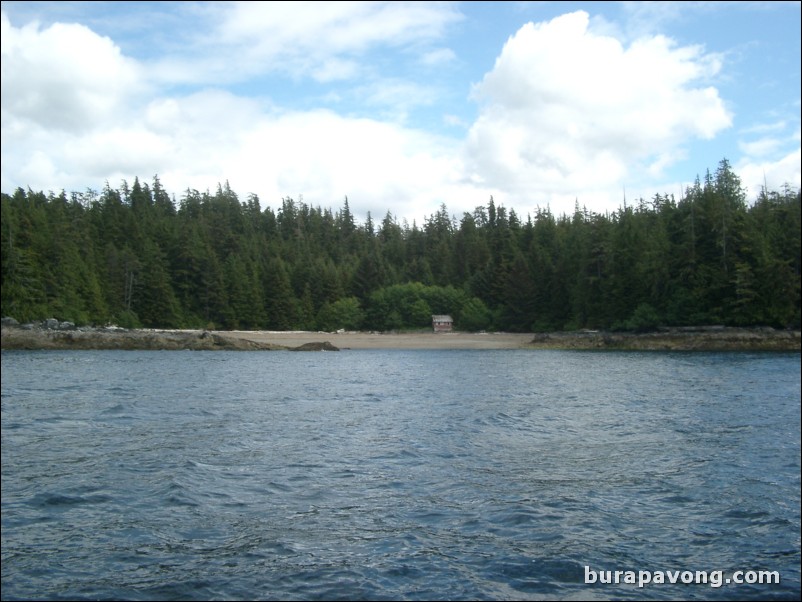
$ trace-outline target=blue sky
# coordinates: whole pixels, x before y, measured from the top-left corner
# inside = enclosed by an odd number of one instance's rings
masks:
[[[572,213],[576,202],[594,212],[614,211],[624,203],[665,193],[676,195],[726,156],[754,200],[764,182],[773,190],[800,187],[800,2],[265,2],[61,2],[2,2],[2,192],[16,189],[84,191],[158,176],[165,188],[179,199],[187,188],[213,191],[226,180],[243,201],[252,192],[275,210],[287,196],[314,206],[339,210],[346,195],[357,219],[381,219],[388,211],[399,220],[420,223],[444,204],[456,218],[493,198],[523,217],[546,205],[556,214]]]

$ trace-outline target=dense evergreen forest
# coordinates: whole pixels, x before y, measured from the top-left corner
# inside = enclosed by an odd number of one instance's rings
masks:
[[[24,322],[54,317],[81,325],[114,323],[126,327],[303,330],[361,329],[386,331],[429,327],[432,314],[452,314],[458,329],[519,331],[570,330],[582,328],[643,331],[657,327],[707,324],[800,327],[800,193],[787,188],[780,192],[764,190],[751,205],[726,159],[687,189],[682,199],[656,194],[652,200],[623,206],[614,213],[598,214],[576,207],[574,214],[557,216],[542,207],[524,219],[492,200],[457,219],[443,206],[420,225],[399,222],[389,212],[378,223],[369,215],[359,223],[345,200],[340,210],[320,209],[286,197],[277,210],[262,208],[255,194],[243,201],[225,183],[215,193],[186,190],[179,201],[167,194],[156,176],[151,185],[136,180],[117,189],[55,195],[18,188],[11,196],[2,192],[2,314]]]

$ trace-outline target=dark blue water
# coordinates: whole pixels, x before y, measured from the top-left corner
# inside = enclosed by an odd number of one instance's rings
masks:
[[[529,351],[368,351],[304,354],[284,352],[2,352],[2,599],[248,599],[799,599],[800,588],[800,354],[614,353]],[[739,571],[779,571],[781,584],[673,585],[585,584],[587,567],[593,571],[722,571],[725,578]]]

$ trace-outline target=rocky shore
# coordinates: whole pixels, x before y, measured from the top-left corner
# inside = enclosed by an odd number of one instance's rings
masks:
[[[43,350],[47,349],[188,350],[272,350],[311,351],[349,349],[534,349],[569,350],[710,351],[800,351],[800,331],[777,330],[770,328],[735,328],[719,326],[663,329],[659,331],[640,334],[596,331],[559,332],[530,334],[520,333],[386,333],[346,332],[328,333],[302,332],[123,329],[118,327],[91,328],[50,320],[41,323],[20,325],[12,320],[4,318],[0,340],[1,349]]]
[[[200,331],[133,329],[124,329],[117,327],[91,328],[77,328],[68,323],[47,324],[29,325],[18,325],[8,324],[4,321],[0,338],[0,349],[40,350],[240,350],[244,351],[281,350],[298,351],[339,350],[328,342],[312,342],[293,347],[267,342],[260,342],[216,332]]]
[[[780,330],[765,327],[759,328],[740,328],[717,326],[705,327],[669,328],[647,333],[619,333],[588,331],[556,333],[541,333],[535,334],[530,346],[541,349],[605,349],[610,350],[669,351],[800,351],[801,345],[800,331]]]

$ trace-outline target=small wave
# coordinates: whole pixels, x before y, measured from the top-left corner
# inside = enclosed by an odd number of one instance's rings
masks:
[[[273,493],[284,493],[293,492],[293,487],[280,483],[273,481],[268,482],[265,487],[268,492]]]
[[[48,507],[68,507],[86,504],[100,504],[109,502],[114,499],[110,496],[101,494],[97,494],[85,496],[70,495],[49,492],[37,494],[28,502],[28,505],[41,508]]]
[[[724,517],[739,519],[745,519],[751,521],[769,516],[767,512],[759,510],[755,511],[746,510],[739,508],[735,508],[724,513]]]

